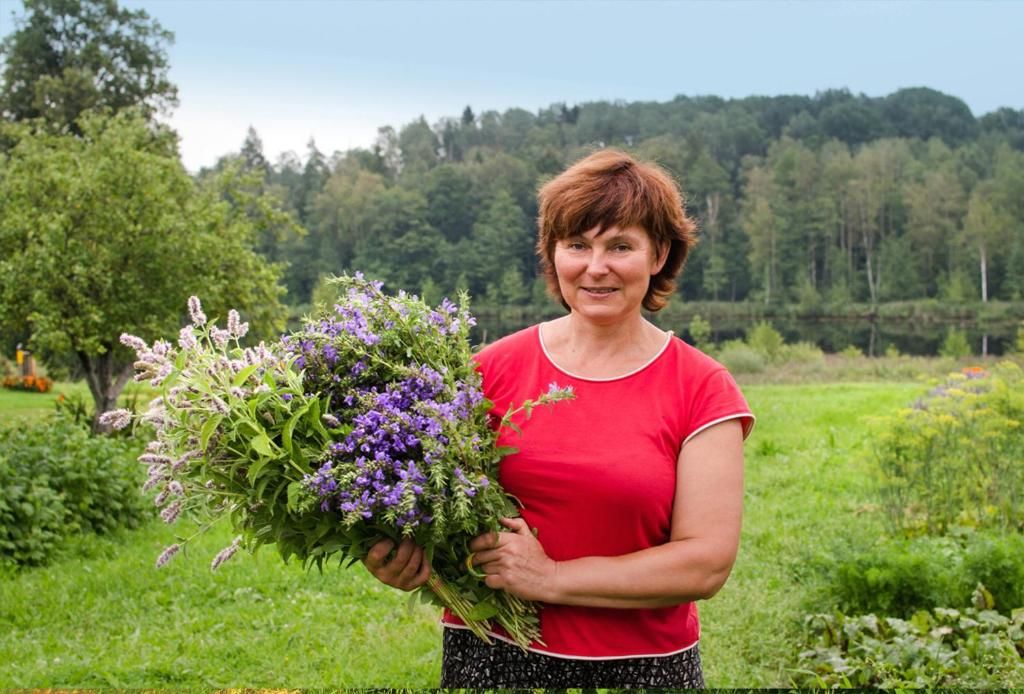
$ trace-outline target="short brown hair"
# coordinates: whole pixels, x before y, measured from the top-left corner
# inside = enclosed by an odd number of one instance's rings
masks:
[[[599,234],[612,227],[626,228],[636,226],[645,230],[659,251],[669,245],[666,263],[653,277],[642,304],[647,310],[656,311],[664,307],[676,287],[674,279],[682,269],[690,250],[696,242],[696,224],[685,212],[682,193],[670,174],[655,164],[637,161],[627,154],[618,150],[604,149],[587,156],[541,187],[538,196],[539,206],[537,251],[549,293],[568,307],[560,292],[554,266],[554,251],[557,241],[599,227]]]

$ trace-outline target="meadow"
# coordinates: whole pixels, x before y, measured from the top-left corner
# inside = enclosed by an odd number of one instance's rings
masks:
[[[435,687],[439,679],[440,635],[437,611],[376,583],[360,566],[307,573],[299,565],[284,565],[272,551],[238,557],[211,574],[208,562],[230,539],[226,528],[215,528],[162,570],[154,569],[155,556],[182,530],[154,522],[138,530],[102,537],[86,535],[73,539],[50,566],[0,574],[0,682],[2,687],[317,687]],[[746,509],[740,555],[729,582],[718,595],[700,605],[703,628],[701,646],[708,684],[714,687],[777,687],[789,685],[814,574],[804,569],[808,558],[829,549],[832,539],[853,533],[865,538],[882,533],[883,520],[873,504],[873,480],[866,454],[870,433],[866,418],[893,411],[911,401],[925,386],[918,381],[774,385],[749,384],[744,389],[759,420],[747,447]],[[56,395],[6,394],[0,405],[5,419],[17,412],[34,417],[50,408]]]

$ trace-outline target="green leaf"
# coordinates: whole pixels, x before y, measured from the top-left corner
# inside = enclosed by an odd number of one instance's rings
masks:
[[[272,448],[272,443],[265,433],[262,433],[251,439],[251,444],[254,450],[263,456],[273,457],[275,454]]]
[[[492,600],[488,599],[477,604],[468,612],[468,618],[475,621],[485,620],[495,616],[499,610]]]
[[[302,483],[297,481],[290,483],[287,488],[287,507],[288,512],[293,513],[297,511],[301,493],[302,493]]]
[[[223,419],[223,415],[214,415],[204,423],[200,433],[200,446],[201,450],[205,451],[212,435]]]
[[[287,451],[291,452],[292,448],[292,443],[293,433],[296,425],[301,418],[309,410],[309,405],[307,404],[297,410],[289,419],[282,431],[282,445]]]
[[[258,478],[263,469],[271,460],[271,458],[263,457],[251,464],[248,469],[246,476],[249,482],[252,483]]]
[[[233,386],[240,387],[256,370],[259,366],[257,363],[246,367],[237,374],[233,380]]]

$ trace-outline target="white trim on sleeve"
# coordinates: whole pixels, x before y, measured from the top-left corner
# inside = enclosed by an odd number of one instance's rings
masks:
[[[688,441],[701,432],[719,423],[733,419],[742,418],[749,420],[749,424],[743,427],[743,438],[746,439],[750,434],[756,421],[756,417],[750,412],[739,412],[722,417],[709,422],[703,425],[686,437],[681,446],[685,446]]]

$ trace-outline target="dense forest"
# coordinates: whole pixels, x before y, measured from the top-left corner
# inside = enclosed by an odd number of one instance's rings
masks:
[[[601,102],[553,105],[534,113],[520,108],[476,114],[468,105],[461,115],[430,124],[423,117],[399,128],[381,127],[374,147],[324,155],[311,140],[303,158],[289,151],[270,163],[253,128],[236,154],[224,158],[203,177],[234,163],[258,174],[264,191],[279,198],[298,224],[264,231],[259,250],[274,261],[284,261],[289,303],[307,303],[321,276],[355,268],[431,297],[464,287],[487,304],[520,305],[544,302],[533,250],[537,184],[597,147],[617,147],[658,162],[675,175],[685,191],[690,214],[699,220],[703,239],[681,278],[680,293],[687,300],[754,301],[769,304],[837,305],[928,298],[956,302],[1021,299],[1024,294],[1024,111],[1003,108],[976,119],[960,99],[926,88],[910,88],[877,99],[835,89],[808,96],[749,97],[742,99],[680,96],[668,102]]]

